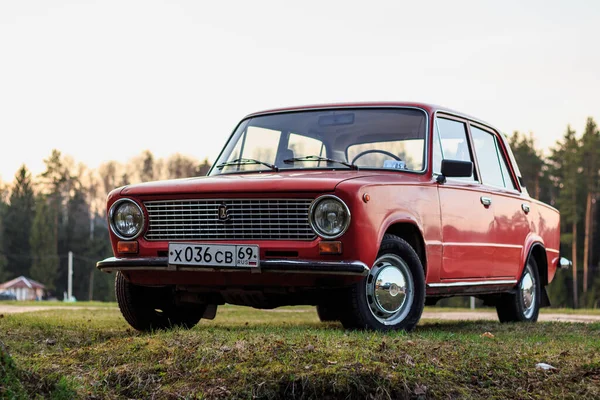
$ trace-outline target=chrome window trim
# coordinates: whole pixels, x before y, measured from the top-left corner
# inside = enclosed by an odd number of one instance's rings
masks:
[[[146,222],[147,222],[144,210],[137,202],[132,199],[128,198],[121,198],[114,202],[109,210],[109,225],[112,231],[119,239],[126,240],[133,240],[139,237],[146,229]],[[138,208],[141,213],[142,217],[142,226],[138,232],[134,236],[128,237],[121,235],[114,225],[114,221],[113,219],[115,211],[119,204],[123,203],[125,202],[129,202],[134,204]]]
[[[515,168],[511,165],[512,161],[511,160],[507,160],[503,153],[501,148],[498,148],[503,145],[500,143],[501,139],[496,135],[488,130],[492,128],[483,125],[481,126],[474,125],[472,126],[484,132],[491,134],[494,138],[496,146],[496,154],[498,158],[499,163],[503,161],[514,169]],[[511,194],[516,194],[520,195],[522,193],[517,189],[513,188],[509,188],[505,186],[502,187],[495,185],[484,183],[482,179],[481,185],[492,189],[504,191]],[[511,171],[509,171],[512,185],[515,186],[515,182],[513,181]],[[488,129],[482,129],[482,127],[486,128]],[[505,144],[508,146],[508,143]],[[482,124],[476,123],[480,125]],[[493,131],[497,133],[497,131]]]
[[[437,109],[433,114],[434,122],[438,114],[439,113],[443,115],[445,114],[466,120],[467,124],[473,123],[477,124],[494,132],[498,135],[505,146],[509,146],[508,142],[504,138],[499,129],[496,128],[492,125],[486,122],[470,116],[458,112],[440,109]],[[517,178],[517,189],[500,188],[495,186],[489,185],[484,184],[479,176],[480,180],[478,181],[481,186],[497,189],[501,189],[509,191],[516,194],[522,195],[524,192]],[[513,159],[512,161],[509,156],[510,165],[512,170],[515,170],[514,165],[512,165]]]
[[[468,184],[482,185],[480,179],[469,179],[471,180],[449,177],[445,179],[449,182]],[[461,120],[451,119],[445,118],[448,120],[462,123],[465,128],[465,137],[468,142],[469,148],[471,150],[470,136],[469,131],[469,120]],[[433,136],[437,134],[439,139],[439,127],[437,123],[437,109],[434,115],[434,120],[435,128],[433,129],[431,134],[433,140]],[[477,168],[478,166],[474,160],[472,155],[470,154],[473,165],[473,176],[479,175]],[[433,151],[432,154],[432,177],[439,176],[442,174],[433,170]],[[463,118],[462,116],[456,115],[453,117]],[[441,146],[441,137],[440,139],[440,148]],[[476,151],[472,148],[473,153]],[[443,156],[443,148],[442,150],[442,158]],[[443,116],[439,118],[444,119]]]
[[[336,106],[320,106],[280,111],[266,111],[248,115],[241,120],[236,126],[225,143],[216,159],[218,161],[226,147],[241,124],[252,118],[263,116],[279,114],[298,113],[306,111],[323,111],[339,109],[341,110],[348,109],[408,109],[417,110],[423,112],[425,116],[425,133],[423,169],[418,171],[406,170],[398,170],[387,168],[368,168],[369,170],[389,171],[418,174],[423,175],[427,174],[429,166],[429,162],[430,126],[429,122],[430,116],[427,110],[424,108],[416,106],[372,105],[362,105],[355,106],[351,105],[345,106],[338,105]],[[261,170],[257,171],[243,171],[246,173],[262,173],[275,172],[268,170]],[[211,176],[216,164],[216,161],[206,175]],[[278,172],[300,170],[293,168],[286,168]],[[232,172],[225,174],[218,175],[227,175],[241,172]],[[321,168],[317,170],[327,170],[331,168]],[[367,168],[359,168],[360,170],[367,169]],[[333,168],[337,170],[342,168]]]
[[[311,204],[308,211],[308,217],[309,223],[311,227],[315,234],[324,239],[331,240],[336,239],[340,237],[346,232],[350,225],[351,221],[351,213],[349,208],[343,200],[336,196],[327,194],[317,197]],[[328,198],[332,198],[340,202],[343,206],[348,215],[348,218],[343,229],[339,234],[335,235],[326,235],[322,234],[318,228],[313,220],[314,213],[314,209],[319,202]]]

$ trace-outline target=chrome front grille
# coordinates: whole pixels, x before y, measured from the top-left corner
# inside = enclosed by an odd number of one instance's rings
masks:
[[[308,211],[313,199],[207,199],[205,200],[177,200],[151,201],[143,202],[149,217],[148,229],[144,237],[149,241],[168,240],[237,240],[251,239],[260,240],[313,240],[316,236],[308,221]],[[219,218],[219,213],[223,211],[225,206],[227,219],[223,220]]]

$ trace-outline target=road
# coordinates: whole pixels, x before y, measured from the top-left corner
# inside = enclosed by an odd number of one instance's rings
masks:
[[[461,320],[497,320],[497,316],[495,312],[483,311],[455,312],[450,311],[448,312],[431,312],[425,311],[422,316],[422,319],[450,320],[454,321]],[[0,314],[8,314],[39,311],[60,309],[69,310],[94,309],[107,309],[104,307],[69,306],[26,306],[4,305],[0,305]],[[553,313],[541,313],[539,316],[539,321],[570,322],[592,323],[596,322],[600,322],[600,315],[569,314]],[[311,310],[297,310],[285,309],[279,310],[275,309],[269,311],[278,312],[306,312]]]

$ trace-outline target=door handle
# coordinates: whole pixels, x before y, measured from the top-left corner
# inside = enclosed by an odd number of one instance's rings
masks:
[[[482,196],[480,198],[481,203],[486,207],[489,207],[492,203],[492,199],[488,197]]]
[[[525,214],[528,214],[530,212],[530,208],[528,204],[524,203],[522,203],[521,207]]]

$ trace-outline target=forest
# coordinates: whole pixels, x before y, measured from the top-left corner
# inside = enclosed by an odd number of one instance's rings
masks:
[[[108,235],[105,204],[106,194],[114,188],[132,183],[206,175],[210,167],[209,159],[201,161],[178,153],[165,159],[156,159],[150,151],[146,151],[124,164],[114,161],[105,162],[96,169],[89,168],[54,149],[45,161],[45,171],[34,177],[24,164],[16,172],[13,182],[0,182],[0,283],[23,274],[46,285],[49,295],[60,300],[66,290],[68,253],[72,251],[74,255],[73,295],[79,300],[114,301],[113,275],[99,272],[95,267],[96,261],[112,255]],[[553,307],[600,308],[600,213],[597,206],[600,188],[600,133],[594,119],[588,118],[584,131],[579,134],[569,126],[560,140],[551,148],[544,151],[536,147],[534,134],[513,133],[508,138],[523,177],[524,183],[530,195],[561,210],[561,253],[574,262],[571,270],[559,270],[548,291]]]

